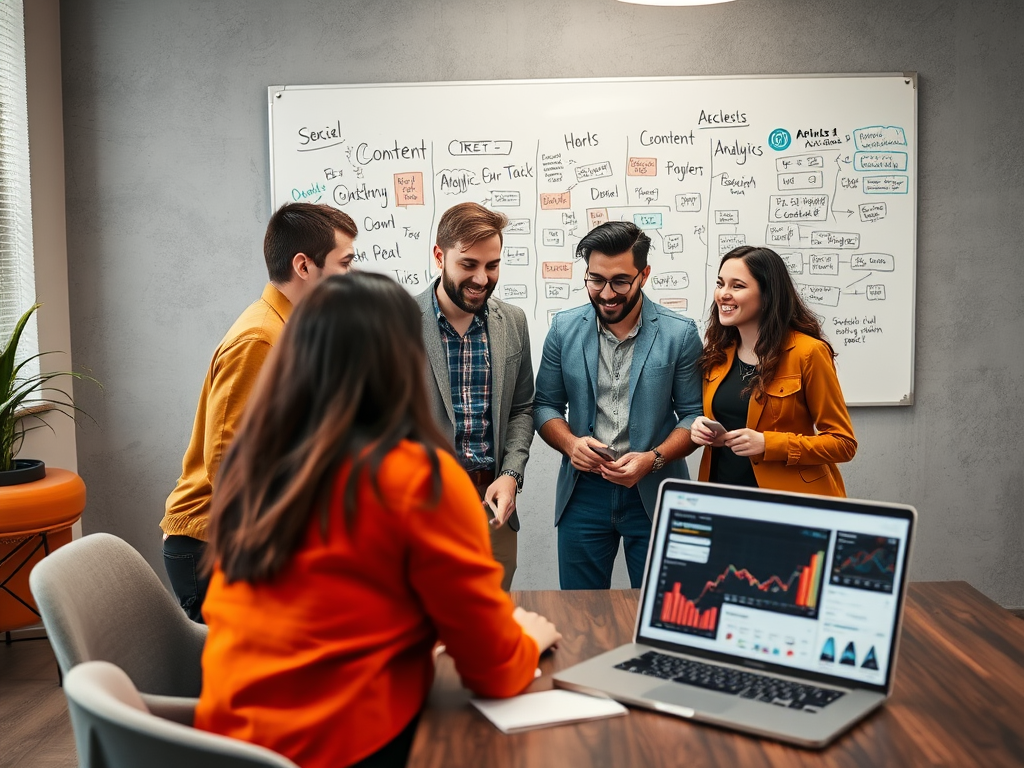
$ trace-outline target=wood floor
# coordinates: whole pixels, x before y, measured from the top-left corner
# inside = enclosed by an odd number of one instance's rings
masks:
[[[65,697],[58,683],[57,665],[47,639],[18,640],[6,646],[0,634],[0,768],[75,768],[78,764]]]

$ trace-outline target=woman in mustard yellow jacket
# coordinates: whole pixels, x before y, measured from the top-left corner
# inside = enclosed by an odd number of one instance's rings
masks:
[[[705,446],[698,479],[705,481],[843,497],[846,489],[836,464],[853,459],[857,445],[834,365],[834,351],[823,335],[817,318],[802,302],[779,255],[770,249],[744,246],[727,253],[721,262],[702,355],[704,416],[696,418],[690,432],[694,443]]]

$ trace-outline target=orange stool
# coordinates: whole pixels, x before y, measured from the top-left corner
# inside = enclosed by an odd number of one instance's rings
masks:
[[[39,623],[40,616],[29,588],[29,574],[36,563],[53,550],[71,541],[71,526],[80,519],[86,503],[85,484],[77,474],[64,469],[46,468],[46,478],[21,485],[0,487],[0,631],[4,632],[7,644],[11,642],[10,630]]]

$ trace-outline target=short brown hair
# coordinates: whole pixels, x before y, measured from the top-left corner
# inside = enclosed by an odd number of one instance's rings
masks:
[[[292,260],[297,253],[305,253],[319,268],[323,268],[326,255],[336,247],[336,232],[340,231],[354,239],[358,233],[357,226],[349,215],[328,205],[305,203],[288,203],[278,208],[269,221],[264,242],[264,252],[269,278],[273,282],[281,284],[289,282],[292,277]]]
[[[508,225],[508,218],[504,214],[489,210],[474,202],[465,202],[448,209],[442,216],[438,225],[436,243],[443,252],[458,246],[462,252],[483,240],[499,235],[499,242],[503,242],[503,229]]]

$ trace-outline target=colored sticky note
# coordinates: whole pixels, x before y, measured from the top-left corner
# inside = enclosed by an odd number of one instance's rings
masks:
[[[423,172],[394,173],[395,197],[396,205],[400,207],[425,204],[423,192]]]

